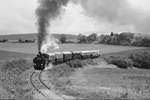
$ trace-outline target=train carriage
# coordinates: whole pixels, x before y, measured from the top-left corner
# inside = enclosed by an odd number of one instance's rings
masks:
[[[56,62],[56,58],[55,53],[49,53],[48,56],[49,54],[49,59],[50,63],[54,63],[53,64]]]
[[[63,52],[63,55],[64,61],[68,61],[73,59],[73,55],[72,52]]]
[[[91,55],[90,51],[81,51],[82,59],[86,59],[91,57]]]
[[[48,54],[39,52],[35,58],[33,60],[34,65],[33,65],[36,71],[37,70],[44,70],[45,67],[50,63],[54,64],[58,64],[69,61],[69,60],[80,59],[96,58],[100,56],[100,51],[98,50],[93,50],[91,51],[80,51],[66,52],[62,52],[50,53]]]
[[[73,55],[73,59],[81,59],[82,58],[81,53],[81,51],[75,51],[71,54]]]
[[[60,63],[63,62],[63,52],[56,52],[55,55],[56,59],[56,63]]]
[[[92,50],[91,53],[91,58],[96,58],[100,56],[100,51],[98,50]]]

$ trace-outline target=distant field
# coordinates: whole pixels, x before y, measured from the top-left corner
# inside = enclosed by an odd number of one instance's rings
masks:
[[[114,53],[124,51],[139,49],[143,49],[145,47],[140,47],[124,46],[117,46],[111,45],[95,44],[60,44],[60,49],[56,50],[53,49],[49,49],[49,52],[56,52],[60,51],[58,52],[65,51],[73,51],[88,50],[101,50],[101,54]],[[33,43],[0,43],[0,50],[9,51],[18,52],[20,53],[35,54],[37,53],[37,44]]]

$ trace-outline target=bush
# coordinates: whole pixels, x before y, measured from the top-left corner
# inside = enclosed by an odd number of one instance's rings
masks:
[[[60,40],[61,43],[66,43],[67,38],[66,37],[65,35],[61,35]]]
[[[31,68],[32,63],[27,62],[25,59],[17,59],[19,60],[15,60],[7,61],[1,68],[2,73],[3,71],[2,77],[4,77],[0,79],[0,80],[2,83],[3,88],[7,90],[6,91],[13,97],[11,97],[8,99],[26,100],[27,94],[31,93],[32,88],[31,88],[29,83],[28,81],[28,77],[26,77],[26,75],[30,75],[30,72],[25,73],[22,72],[26,71]],[[32,96],[28,95],[29,96],[28,98],[30,97],[32,100]],[[21,74],[23,73],[23,75]]]
[[[61,64],[56,66],[54,66],[51,70],[50,69],[48,74],[52,77],[57,77],[70,76],[71,73],[75,71],[75,68],[71,68],[71,67],[64,63],[65,64]]]
[[[72,68],[82,68],[83,66],[82,62],[80,60],[76,59],[77,60],[74,60],[67,62],[67,66],[68,65]]]
[[[80,34],[79,34],[77,38],[78,39],[78,43],[88,43],[88,41],[87,36]]]
[[[33,40],[25,40],[24,43],[34,43],[35,42],[34,38]]]
[[[112,56],[108,57],[110,58],[105,58],[105,59],[109,64],[113,64],[120,68],[126,68],[124,69],[132,67],[133,65],[132,59],[131,61],[129,58],[124,58]]]
[[[20,39],[17,41],[20,43],[34,43],[35,41],[35,39],[28,39],[24,40]]]
[[[132,54],[128,57],[133,61],[133,66],[139,68],[143,68],[150,69],[150,53],[148,52],[139,52],[141,53]]]
[[[0,42],[5,43],[3,42],[8,42],[8,40],[6,39],[2,39],[4,40],[0,40]]]
[[[87,41],[90,43],[96,41],[97,39],[97,34],[95,33],[90,34],[87,38]]]
[[[20,60],[15,60],[9,61],[4,64],[1,69],[3,72],[13,72],[15,74],[20,74],[25,71],[31,68],[31,66],[27,61],[23,59],[18,59]]]

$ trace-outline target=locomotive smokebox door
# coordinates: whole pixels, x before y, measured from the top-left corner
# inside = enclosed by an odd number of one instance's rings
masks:
[[[32,66],[36,69],[34,70],[44,70],[45,66],[46,66],[49,59],[49,55],[40,53],[38,54],[37,55],[33,60],[34,65]]]

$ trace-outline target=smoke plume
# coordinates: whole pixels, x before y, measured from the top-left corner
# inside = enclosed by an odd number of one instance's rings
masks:
[[[50,44],[52,43],[55,43],[54,40],[48,40],[51,39],[47,37],[49,37],[49,34],[48,29],[50,25],[50,21],[54,19],[60,14],[62,6],[65,6],[68,2],[68,0],[39,0],[39,6],[36,11],[36,14],[38,18],[38,49],[39,51],[43,51],[42,49],[42,45],[45,43],[43,42],[47,43],[51,43],[49,44],[46,44],[48,45],[44,47],[44,49],[48,49],[48,46],[50,46]],[[57,44],[53,44],[54,46]]]

